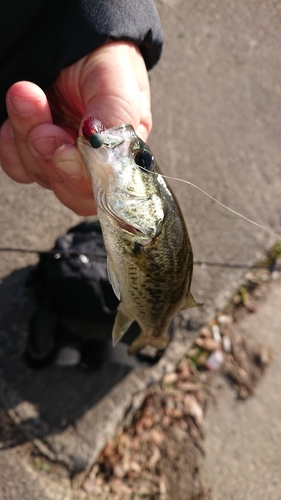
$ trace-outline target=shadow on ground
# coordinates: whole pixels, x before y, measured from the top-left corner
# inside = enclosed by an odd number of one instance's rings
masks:
[[[4,407],[12,416],[15,422],[19,424],[26,432],[27,438],[36,437],[43,440],[48,436],[60,433],[69,426],[75,427],[77,421],[87,410],[95,405],[101,400],[122,380],[126,377],[131,370],[128,366],[116,363],[103,362],[96,370],[91,370],[77,366],[71,367],[48,366],[39,370],[31,369],[26,363],[24,357],[28,333],[28,323],[34,307],[25,290],[25,282],[32,268],[28,267],[13,272],[3,280],[0,289],[0,337],[1,397]],[[111,330],[112,324],[107,326],[107,330]]]

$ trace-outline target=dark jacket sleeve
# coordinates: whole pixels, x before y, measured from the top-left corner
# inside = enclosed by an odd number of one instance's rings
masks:
[[[5,95],[9,87],[17,81],[24,80],[32,81],[44,89],[54,81],[60,70],[78,60],[103,44],[110,38],[114,40],[127,40],[135,43],[139,46],[148,69],[152,68],[159,59],[163,42],[161,24],[153,0],[1,0],[0,5],[0,115],[1,124],[6,117],[5,104]]]

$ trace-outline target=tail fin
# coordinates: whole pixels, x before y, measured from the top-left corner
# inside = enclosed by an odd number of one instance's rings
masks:
[[[132,355],[136,354],[139,351],[148,345],[149,345],[158,349],[163,349],[167,346],[169,339],[168,331],[165,331],[160,334],[162,335],[156,335],[158,336],[148,333],[146,333],[142,331],[139,336],[135,339],[129,348],[128,351],[129,354]]]

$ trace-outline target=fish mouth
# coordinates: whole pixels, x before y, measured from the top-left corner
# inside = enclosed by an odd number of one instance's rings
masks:
[[[112,150],[121,145],[126,141],[130,141],[135,134],[133,127],[129,124],[123,124],[112,127],[106,130],[103,125],[97,120],[93,118],[87,118],[82,127],[82,138],[86,140],[94,149],[99,149],[104,146]]]

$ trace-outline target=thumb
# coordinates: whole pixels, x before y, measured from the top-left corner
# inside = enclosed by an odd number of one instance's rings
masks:
[[[91,54],[85,61],[81,77],[80,91],[85,110],[82,120],[81,125],[85,119],[91,116],[99,120],[107,128],[125,123],[130,123],[145,142],[152,127],[149,81],[144,61],[138,48],[129,42],[113,42],[105,45]]]

